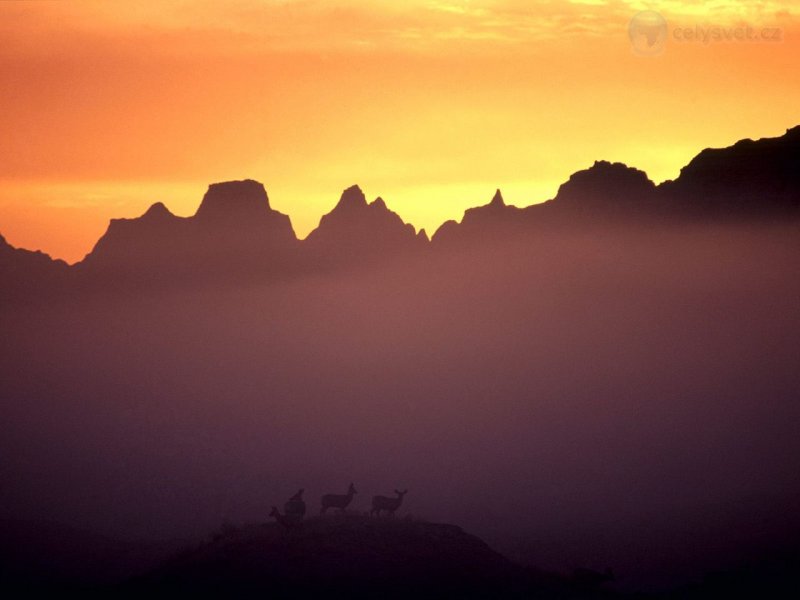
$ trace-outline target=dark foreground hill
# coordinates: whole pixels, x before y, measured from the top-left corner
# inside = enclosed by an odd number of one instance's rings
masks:
[[[119,590],[135,595],[150,594],[227,596],[318,597],[424,598],[428,597],[543,598],[580,598],[611,597],[614,593],[601,589],[603,575],[587,571],[568,578],[520,567],[493,550],[483,541],[456,526],[393,518],[371,518],[356,515],[309,519],[296,529],[288,530],[274,523],[248,526],[215,535],[209,542],[185,551],[148,575],[131,580]]]

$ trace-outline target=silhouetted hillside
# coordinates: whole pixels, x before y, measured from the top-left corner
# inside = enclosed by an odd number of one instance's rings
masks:
[[[584,570],[573,578],[526,569],[513,563],[490,548],[486,543],[456,526],[423,522],[406,519],[373,518],[357,515],[339,515],[332,517],[310,519],[291,531],[276,524],[255,525],[229,530],[197,548],[187,550],[146,576],[134,580],[125,589],[138,593],[205,594],[220,596],[247,594],[275,597],[359,597],[382,598],[475,597],[497,598],[514,597],[570,598],[607,597],[613,595],[602,589],[601,580],[586,578]]]
[[[702,600],[718,598],[728,600],[749,600],[754,598],[791,599],[800,597],[800,550],[766,553],[760,560],[752,560],[735,568],[711,572],[704,575],[700,581],[690,585],[681,586],[675,590],[654,596],[654,600]]]
[[[336,270],[255,285],[182,286],[169,292],[87,296],[67,302],[2,307],[0,379],[4,434],[0,437],[0,504],[7,519],[60,521],[122,538],[190,538],[226,519],[240,523],[265,519],[265,497],[273,489],[280,502],[301,487],[308,488],[309,512],[317,512],[319,492],[343,492],[348,481],[357,483],[356,509],[369,510],[369,494],[408,488],[414,491],[413,510],[439,522],[457,522],[518,562],[565,573],[576,567],[613,568],[626,589],[666,589],[797,539],[800,454],[797,353],[799,280],[798,227],[709,225],[660,229],[586,227],[452,252],[431,251],[417,261],[388,261],[379,268]]]
[[[719,149],[705,149],[681,170],[680,176],[676,180],[665,182],[658,187],[662,201],[677,211],[685,212],[690,215],[721,219],[748,217],[776,218],[797,217],[800,212],[800,126],[795,126],[780,137],[755,140],[747,139],[739,141],[730,147]]]

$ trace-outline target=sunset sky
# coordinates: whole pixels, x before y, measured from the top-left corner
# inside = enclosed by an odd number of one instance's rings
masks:
[[[643,2],[584,0],[384,0],[378,1],[250,0],[238,2],[2,2],[0,15],[0,232],[15,246],[42,250],[72,262],[82,259],[103,232],[110,217],[136,217],[157,200],[179,215],[193,214],[209,182],[253,177],[265,184],[273,207],[290,215],[297,234],[303,238],[334,205],[343,189],[357,182],[371,199],[379,195],[404,219],[431,232],[444,220],[459,217],[465,208],[488,202],[498,186],[511,204],[526,205],[551,198],[569,174],[604,158],[644,169],[656,182],[675,177],[683,164],[704,147],[727,145],[743,137],[773,137],[800,123],[800,10],[789,0],[739,1],[732,0]],[[644,9],[656,10],[668,21],[667,43],[661,55],[645,57],[634,52],[627,33],[631,16]],[[688,29],[738,27],[773,30],[770,39],[690,41],[675,35]]]

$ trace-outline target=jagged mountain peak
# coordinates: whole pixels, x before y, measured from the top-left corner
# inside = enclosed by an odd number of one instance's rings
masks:
[[[364,193],[359,186],[354,185],[344,190],[335,208],[321,218],[319,226],[306,237],[310,248],[324,248],[325,260],[330,262],[342,259],[340,254],[349,256],[354,254],[377,255],[394,252],[403,248],[417,247],[417,233],[412,225],[404,223],[400,216],[388,208],[384,200],[380,196],[368,204]]]
[[[502,206],[502,207],[506,206],[500,189],[498,188],[495,193],[489,205],[492,206]]]
[[[484,205],[466,209],[460,222],[449,220],[441,224],[431,238],[432,243],[458,239],[463,231],[469,231],[468,236],[486,227],[491,228],[512,222],[520,214],[520,209],[515,206],[506,204],[499,188],[495,192],[490,202]]]
[[[332,212],[348,211],[355,210],[366,207],[368,205],[365,194],[358,185],[352,185],[343,191],[337,204]]]
[[[496,216],[505,215],[510,212],[515,212],[515,207],[507,205],[504,200],[500,189],[497,189],[490,202],[484,205],[468,209],[464,213],[462,223],[469,222],[487,217],[492,218]]]

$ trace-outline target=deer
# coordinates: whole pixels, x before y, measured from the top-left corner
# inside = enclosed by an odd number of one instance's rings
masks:
[[[284,512],[286,517],[299,521],[303,519],[306,511],[306,505],[302,497],[304,489],[301,489],[284,504]]]
[[[350,483],[347,494],[342,495],[338,494],[327,494],[322,496],[321,501],[321,513],[323,516],[328,508],[338,508],[342,513],[350,503],[357,492],[352,482]]]
[[[279,525],[281,525],[285,530],[290,530],[298,526],[298,521],[285,515],[283,515],[278,511],[277,507],[273,506],[269,516],[275,518]]]
[[[395,512],[400,506],[407,491],[407,489],[403,491],[395,490],[397,497],[393,498],[378,495],[373,497],[372,502],[372,508],[369,515],[377,515],[379,516],[382,510],[387,512],[390,516],[393,516]]]

